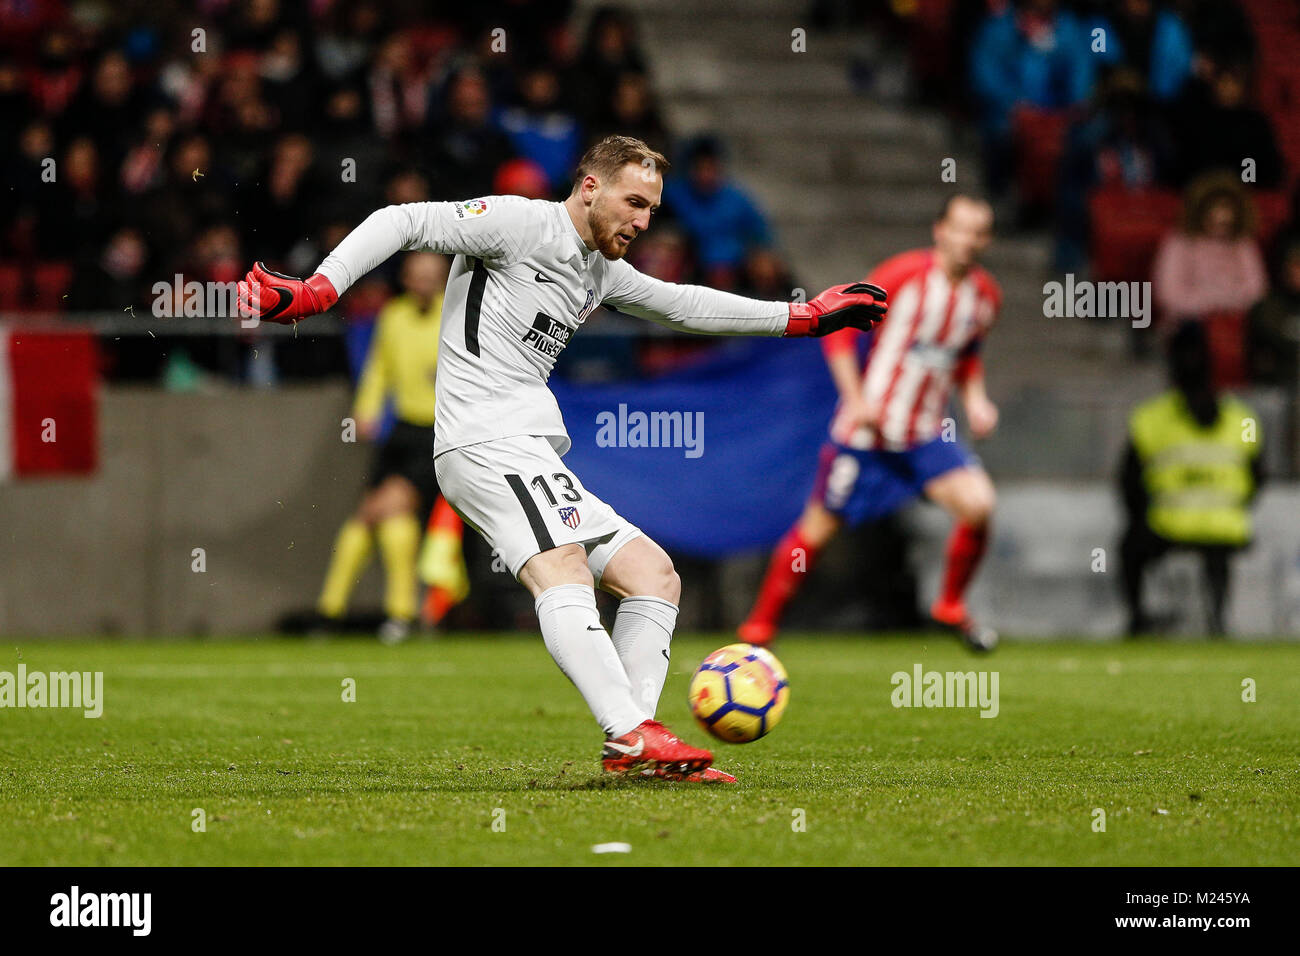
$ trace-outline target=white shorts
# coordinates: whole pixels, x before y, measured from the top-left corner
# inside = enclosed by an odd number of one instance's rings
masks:
[[[439,454],[434,461],[439,489],[453,509],[484,538],[516,578],[525,563],[536,554],[569,544],[582,544],[587,551],[589,567],[598,585],[609,560],[621,547],[643,533],[582,486],[581,482],[562,462],[546,437],[517,436],[462,446]]]

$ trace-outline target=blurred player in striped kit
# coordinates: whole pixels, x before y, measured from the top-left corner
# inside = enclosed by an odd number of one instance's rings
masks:
[[[950,395],[955,387],[975,439],[987,436],[996,427],[998,412],[986,393],[980,353],[983,340],[996,318],[1002,300],[999,285],[977,262],[992,240],[993,212],[985,201],[955,194],[946,201],[933,228],[934,246],[902,253],[877,266],[866,281],[889,289],[892,301],[888,319],[867,334],[851,328],[823,338],[825,355],[840,398],[821,457],[813,493],[800,519],[775,548],[755,604],[738,633],[748,643],[766,644],[775,637],[782,613],[821,550],[844,525],[883,518],[922,494],[955,518],[941,591],[929,614],[942,627],[955,631],[974,650],[991,650],[996,644],[997,634],[973,621],[963,597],[985,551],[996,494],[988,474],[945,423]]]

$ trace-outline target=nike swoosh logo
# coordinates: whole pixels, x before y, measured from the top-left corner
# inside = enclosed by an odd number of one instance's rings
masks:
[[[556,284],[555,280],[554,280],[543,275],[542,273],[538,272],[535,276],[535,281],[541,283],[545,283]]]
[[[610,749],[628,756],[640,756],[643,752],[644,741],[639,738],[635,746],[631,746],[620,744],[614,741],[606,741],[605,746]]]
[[[604,631],[603,627],[592,626],[588,626],[586,630],[593,631]]]
[[[670,660],[669,653],[667,649],[661,649],[661,651],[666,660]]]
[[[293,293],[291,289],[287,287],[277,286],[270,286],[271,289],[279,294],[279,299],[275,308],[269,312],[263,312],[260,317],[263,321],[272,321],[292,306],[294,299]]]

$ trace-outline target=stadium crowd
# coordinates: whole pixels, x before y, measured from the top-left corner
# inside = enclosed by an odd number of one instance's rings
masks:
[[[569,169],[586,144],[614,130],[641,137],[675,159],[657,225],[636,247],[633,264],[656,276],[784,299],[794,285],[758,205],[727,174],[725,145],[712,135],[679,142],[658,109],[652,72],[633,17],[613,6],[576,17],[571,0],[523,0],[502,5],[451,5],[434,14],[414,0],[200,0],[189,7],[51,0],[42,4],[0,4],[0,131],[14,147],[1,161],[8,199],[0,211],[0,310],[81,313],[149,309],[154,284],[172,277],[229,283],[256,257],[293,275],[309,272],[348,229],[380,204],[507,192],[550,198],[567,193]],[[911,3],[814,0],[809,11],[816,24],[874,22],[909,45],[917,88],[978,134],[989,191],[1020,225],[1051,225],[1056,272],[1086,271],[1096,280],[1151,280],[1164,327],[1189,319],[1206,324],[1221,386],[1250,382],[1295,388],[1300,357],[1300,78],[1300,13],[1290,0],[922,0]],[[646,339],[620,360],[621,344],[578,342],[572,359],[599,351],[619,375],[671,362],[680,346]],[[154,379],[169,348],[132,339],[108,345],[110,377]],[[350,292],[341,306],[349,322],[367,322],[396,287],[395,264]],[[248,379],[251,342],[187,340],[207,367]],[[284,375],[342,370],[343,351],[312,347],[277,359]]]
[[[190,7],[52,0],[40,5],[0,4],[0,135],[18,146],[1,160],[8,198],[0,212],[0,311],[89,313],[149,310],[154,284],[180,274],[188,281],[234,282],[255,258],[290,274],[308,274],[351,227],[384,203],[466,198],[498,192],[561,199],[576,159],[589,143],[613,131],[640,137],[678,161],[657,226],[638,246],[633,262],[652,275],[787,298],[790,284],[761,211],[726,174],[724,145],[711,135],[679,143],[661,117],[647,60],[631,16],[612,7],[576,19],[570,0],[526,0],[503,5],[448,4],[436,10],[410,0],[290,2],[286,0],[201,0]],[[155,378],[169,346],[173,361],[187,359],[165,336],[163,345],[133,339],[107,344],[111,378]],[[350,292],[341,305],[348,322],[368,322],[396,288],[396,262]],[[249,343],[189,338],[186,349],[211,370],[248,378]],[[304,374],[338,370],[342,352],[312,350],[296,359]],[[644,361],[655,364],[655,345],[647,341]]]
[[[1204,324],[1214,355],[1216,384],[1295,386],[1300,355],[1300,103],[1300,7],[1289,0],[922,0],[912,5],[891,4],[886,26],[906,34],[922,92],[977,129],[989,190],[1019,223],[1049,224],[1055,236],[1055,271],[1084,271],[1098,281],[1152,281],[1159,322],[1167,332],[1186,320]],[[1150,336],[1134,336],[1136,348],[1150,343]]]

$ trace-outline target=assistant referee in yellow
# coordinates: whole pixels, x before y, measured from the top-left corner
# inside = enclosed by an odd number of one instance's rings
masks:
[[[379,313],[352,411],[361,437],[372,441],[378,436],[387,398],[392,395],[397,420],[385,442],[377,449],[362,502],[339,531],[316,611],[328,622],[342,619],[352,590],[369,563],[374,543],[378,544],[385,575],[384,610],[387,618],[378,635],[388,644],[406,639],[416,618],[416,565],[422,530],[438,494],[433,458],[436,372],[443,296],[449,272],[449,260],[432,252],[413,252],[404,259],[401,270],[402,293],[385,304]]]

